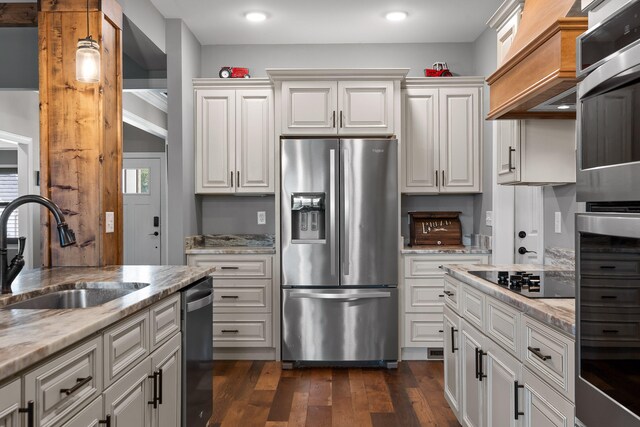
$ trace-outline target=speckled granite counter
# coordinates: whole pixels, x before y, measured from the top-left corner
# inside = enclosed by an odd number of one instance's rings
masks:
[[[559,266],[549,266],[526,264],[515,264],[511,265],[444,265],[443,269],[453,277],[505,303],[515,307],[531,317],[572,335],[575,335],[575,299],[530,299],[517,294],[469,273],[469,271],[530,271],[534,270],[553,271],[566,271],[573,274],[573,272]]]
[[[490,255],[492,251],[486,248],[477,246],[466,246],[462,247],[456,246],[406,246],[401,249],[401,254],[485,254]]]
[[[37,269],[22,272],[13,283],[14,294],[0,295],[0,307],[43,293],[43,289],[68,289],[69,284],[81,282],[135,282],[150,283],[147,287],[99,306],[81,309],[47,310],[22,309],[18,310],[0,310],[0,382],[5,379],[59,351],[64,349],[105,328],[123,318],[156,302],[174,293],[211,273],[215,269],[206,267],[168,266],[113,266],[104,268],[90,267],[65,267],[46,269]]]
[[[185,239],[185,252],[187,255],[208,254],[275,254],[275,236],[270,234],[246,234],[230,235],[208,235],[190,236]]]

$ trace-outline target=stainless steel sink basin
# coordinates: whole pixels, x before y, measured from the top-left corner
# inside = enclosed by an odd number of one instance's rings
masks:
[[[104,304],[115,299],[125,296],[149,285],[148,283],[118,282],[84,282],[71,285],[74,289],[66,289],[54,291],[41,295],[35,296],[31,298],[3,306],[2,309],[72,309],[93,307]]]

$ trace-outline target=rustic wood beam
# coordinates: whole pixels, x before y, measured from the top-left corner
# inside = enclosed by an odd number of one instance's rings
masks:
[[[0,27],[37,27],[37,2],[31,3],[0,3]]]

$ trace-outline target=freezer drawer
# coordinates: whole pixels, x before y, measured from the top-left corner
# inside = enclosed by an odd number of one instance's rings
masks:
[[[283,289],[282,357],[283,361],[336,362],[398,361],[398,288],[369,288],[362,289]]]

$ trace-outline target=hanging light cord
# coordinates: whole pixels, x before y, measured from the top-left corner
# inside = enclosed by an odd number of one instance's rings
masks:
[[[87,34],[87,38],[91,38],[91,36],[89,30],[89,0],[87,0],[86,17]]]

